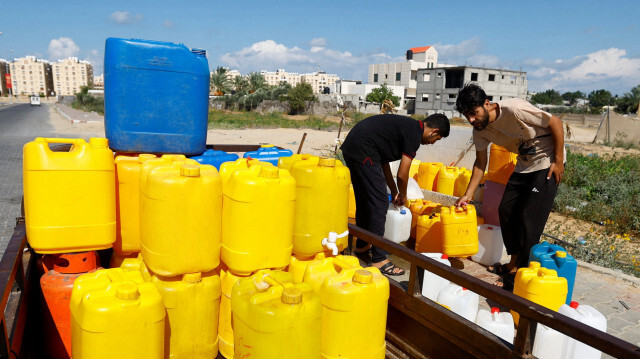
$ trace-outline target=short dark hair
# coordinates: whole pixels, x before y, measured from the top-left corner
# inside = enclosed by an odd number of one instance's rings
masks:
[[[474,83],[468,83],[459,91],[456,102],[456,107],[457,111],[464,115],[471,113],[473,113],[475,108],[483,105],[488,97],[485,92],[481,87]]]
[[[433,129],[437,129],[442,138],[448,137],[450,130],[450,123],[448,118],[443,114],[432,114],[423,121],[426,126]]]

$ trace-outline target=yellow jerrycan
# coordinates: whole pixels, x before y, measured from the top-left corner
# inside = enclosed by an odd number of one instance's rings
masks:
[[[415,251],[418,253],[442,253],[443,249],[442,234],[442,226],[440,213],[430,213],[432,214],[418,216],[416,227],[416,234]]]
[[[348,200],[350,180],[350,174],[348,168],[334,158],[319,158],[317,162],[310,160],[301,160],[293,164],[290,172],[296,183],[296,194],[293,230],[293,254],[312,258],[316,253],[323,252],[335,256],[346,248],[348,240]]]
[[[218,353],[218,326],[221,291],[220,277],[212,271],[207,273],[191,273],[180,276],[166,277],[154,275],[151,282],[156,286],[162,297],[166,310],[167,330],[165,331],[164,350],[170,358],[215,358]]]
[[[230,271],[238,275],[247,275],[259,269],[283,269],[289,264],[292,251],[293,224],[296,195],[296,181],[287,170],[279,170],[276,166],[252,165],[245,169],[236,169],[223,184],[222,237],[221,258]]]
[[[164,358],[165,309],[162,302],[162,298],[155,285],[149,282],[144,282],[140,273],[135,271],[125,271],[119,268],[100,270],[80,276],[75,280],[70,303],[72,327],[72,357],[89,359],[126,358],[150,358],[159,359]]]
[[[143,171],[147,170],[145,178],[141,178],[141,253],[148,268],[156,274],[168,276],[211,271],[219,265],[220,257],[221,218],[222,206],[222,189],[221,178],[214,166],[208,165],[190,164],[196,161],[188,160],[149,167],[145,164]]]
[[[324,257],[324,253],[319,253],[313,260],[305,261],[298,260],[292,256],[292,262],[289,267],[289,271],[293,276],[293,283],[306,283],[310,285],[315,292],[319,294],[324,280],[330,276],[335,275],[347,268],[361,268],[358,258],[353,256],[345,256],[341,255],[334,257]]]
[[[27,239],[32,248],[37,252],[43,254],[92,251],[111,247],[116,238],[115,185],[115,171],[113,153],[108,147],[108,140],[104,138],[91,138],[88,143],[82,139],[44,138],[39,137],[23,146],[23,184]],[[65,152],[51,151],[50,144],[71,144],[71,149]]]
[[[442,236],[443,251],[441,253],[446,254],[451,257],[464,257],[471,256],[477,253],[479,249],[477,222],[475,206],[467,204],[466,208],[453,206],[441,208]]]
[[[131,261],[127,261],[128,259],[137,260],[139,253],[135,253],[125,254],[117,253],[114,251],[110,259],[108,268],[116,268],[120,267],[124,269],[130,269],[129,266],[134,265]],[[127,260],[126,268],[122,266]],[[139,263],[136,267],[136,269],[139,268]]]
[[[119,155],[115,157],[116,191],[116,239],[113,247],[114,253],[127,255],[133,253],[140,252],[140,172],[143,162],[157,157],[152,154],[141,154],[136,156]]]
[[[436,187],[436,191],[440,193],[448,195],[453,196],[455,183],[458,176],[458,168],[451,166],[441,166],[438,172],[438,178]]]
[[[517,161],[517,154],[511,153],[505,148],[492,143],[490,147],[489,162],[488,164],[487,179],[493,182],[505,185],[513,172]]]
[[[269,167],[275,167],[274,165],[268,162],[260,161],[256,159],[241,158],[237,159],[239,160],[226,162],[221,164],[219,172],[221,176],[224,184],[226,183],[234,173],[238,170],[245,170],[252,166],[257,165]]]
[[[328,277],[324,282],[321,289],[322,315],[321,325],[322,329],[322,341],[321,346],[322,358],[380,359],[385,358],[385,352],[386,346],[385,339],[387,308],[389,296],[389,280],[374,267],[363,268],[348,268],[336,275]]]
[[[320,358],[321,327],[320,323],[322,307],[319,295],[314,292],[309,285],[305,283],[295,284],[278,280],[271,274],[242,279],[233,287],[231,304],[233,315],[234,337],[234,358],[277,358],[281,359]],[[290,274],[282,271],[290,278]]]
[[[437,162],[423,162],[420,163],[418,172],[416,176],[416,180],[420,188],[431,191],[435,191],[436,179],[440,168],[445,164]]]
[[[320,157],[309,154],[294,154],[289,157],[279,157],[277,167],[281,169],[285,169],[291,171],[292,166],[296,163],[300,161],[309,161],[317,164]]]
[[[467,188],[470,181],[472,172],[464,168],[459,168],[458,175],[454,184],[454,196],[459,197],[465,194]]]
[[[354,193],[353,186],[354,185],[350,184],[349,188],[349,192],[348,213],[348,218],[353,219],[355,219],[356,209],[355,195]]]
[[[513,292],[514,294],[552,310],[557,311],[565,303],[568,290],[568,284],[566,278],[558,276],[556,270],[541,267],[539,262],[531,261],[528,268],[522,268],[518,269],[514,282],[514,287]],[[510,311],[517,326],[519,319],[519,314],[514,311]]]
[[[409,177],[412,178],[416,179],[418,174],[421,163],[421,161],[417,159],[413,159],[411,163],[409,173]]]
[[[424,215],[429,215],[433,213],[438,213],[441,207],[441,204],[427,200],[421,199],[417,199],[415,200],[409,200],[408,208],[411,212],[412,216],[412,222],[411,227],[410,238],[416,238],[416,233],[418,217]]]

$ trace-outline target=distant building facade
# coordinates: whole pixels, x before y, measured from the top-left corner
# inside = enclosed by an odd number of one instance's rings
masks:
[[[104,89],[104,75],[95,76],[94,74],[93,79],[93,87],[96,89]]]
[[[48,61],[31,56],[15,59],[10,65],[12,88],[13,95],[42,95],[49,96],[54,95],[54,90],[52,72],[52,66]]]
[[[331,88],[339,78],[336,74],[328,74],[325,72],[320,71],[313,73],[309,73],[303,74],[286,72],[284,69],[278,69],[277,71],[271,72],[263,70],[261,73],[265,79],[267,84],[274,86],[284,82],[289,84],[293,87],[297,86],[300,82],[305,82],[310,84],[315,94],[319,94],[324,92],[326,88]]]
[[[462,117],[454,108],[459,90],[466,84],[471,82],[476,83],[483,88],[490,100],[494,102],[510,98],[517,98],[526,99],[528,84],[526,74],[527,72],[466,66],[459,66],[455,67],[446,67],[423,69],[417,70],[417,86],[415,104],[415,114],[428,115],[435,113],[443,113],[450,117]]]
[[[93,66],[87,61],[80,60],[76,57],[70,57],[52,64],[53,82],[55,91],[57,95],[67,96],[71,96],[79,93],[82,86],[93,86]]]
[[[298,73],[293,73],[287,72],[283,69],[279,69],[274,72],[264,71],[266,70],[260,71],[265,80],[268,85],[275,86],[281,83],[287,83],[294,87],[301,82],[301,75]]]
[[[9,94],[9,90],[10,84],[8,87],[7,84],[7,76],[5,75],[9,74],[9,63],[7,60],[3,59],[0,58],[0,96],[4,96],[8,94]]]

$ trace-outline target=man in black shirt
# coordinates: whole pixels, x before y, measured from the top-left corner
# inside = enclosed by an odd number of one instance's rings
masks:
[[[411,162],[421,144],[432,144],[449,135],[450,127],[448,118],[442,114],[434,114],[421,121],[417,121],[409,117],[391,114],[384,114],[370,117],[360,122],[350,131],[341,147],[345,162],[350,171],[356,202],[356,225],[380,236],[384,236],[386,216],[389,204],[387,192],[387,186],[391,192],[392,203],[399,206],[404,205]],[[356,245],[356,255],[362,260],[378,268],[386,275],[402,275],[405,271],[391,263],[387,257],[387,252],[358,239]],[[393,178],[389,163],[400,159],[397,175],[397,186]]]

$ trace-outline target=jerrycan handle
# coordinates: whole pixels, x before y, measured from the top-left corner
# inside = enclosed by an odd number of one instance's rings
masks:
[[[88,143],[83,139],[61,138],[47,138],[39,137],[34,140],[37,142],[44,142],[48,144],[72,144],[71,148],[67,151],[55,151],[58,152],[72,152],[77,150],[78,146],[86,145]],[[48,145],[44,146],[46,151],[53,152]]]

